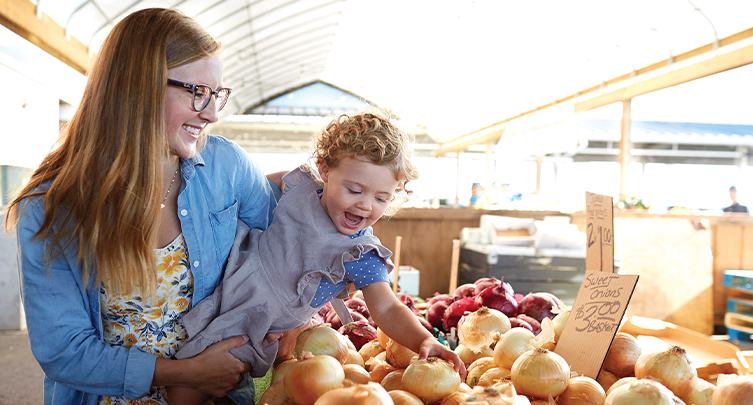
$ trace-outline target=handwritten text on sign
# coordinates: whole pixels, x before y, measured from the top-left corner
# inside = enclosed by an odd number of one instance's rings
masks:
[[[613,208],[612,197],[586,192],[586,222],[587,246],[586,269],[614,273],[614,252],[613,229]]]
[[[613,339],[619,327],[638,279],[638,275],[621,275],[588,270],[582,283],[561,336],[554,351],[563,357],[571,366],[571,370],[594,379],[597,377]]]

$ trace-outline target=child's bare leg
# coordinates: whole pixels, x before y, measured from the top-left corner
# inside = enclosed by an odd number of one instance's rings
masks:
[[[173,405],[203,405],[210,397],[209,395],[195,389],[186,387],[167,387],[168,404]]]

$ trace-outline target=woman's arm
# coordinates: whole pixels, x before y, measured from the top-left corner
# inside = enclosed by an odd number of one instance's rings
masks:
[[[396,298],[387,282],[380,281],[363,287],[362,289],[365,301],[372,317],[381,330],[395,341],[417,353],[421,359],[431,356],[441,357],[454,365],[455,370],[459,372],[462,379],[465,379],[466,372],[464,364],[460,359],[457,354],[438,342],[419,322],[413,312]]]

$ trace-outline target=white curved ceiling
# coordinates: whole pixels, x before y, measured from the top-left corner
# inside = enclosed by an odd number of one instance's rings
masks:
[[[753,1],[743,0],[377,0],[29,0],[94,52],[115,23],[134,10],[150,7],[174,7],[195,18],[224,44],[225,85],[234,89],[227,113],[240,113],[294,89],[320,80],[393,110],[407,122],[423,126],[442,142],[621,76],[753,27]]]

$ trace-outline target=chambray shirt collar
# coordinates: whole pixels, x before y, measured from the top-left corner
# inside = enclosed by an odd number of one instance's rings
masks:
[[[187,159],[181,159],[181,170],[183,178],[187,181],[192,179],[195,176],[196,172],[195,166],[204,166],[205,162],[203,157],[201,153],[197,153],[193,158]]]

